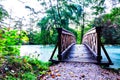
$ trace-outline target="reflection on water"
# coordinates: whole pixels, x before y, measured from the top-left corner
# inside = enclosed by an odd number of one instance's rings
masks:
[[[55,46],[53,45],[45,45],[47,46],[39,45],[24,45],[22,46],[21,47],[21,56],[29,56],[33,58],[38,58],[40,60],[45,61],[45,62],[49,60],[51,55],[53,51]],[[116,68],[120,68],[120,46],[105,46],[106,49],[108,53],[114,64],[115,65],[113,65],[109,67]],[[105,56],[102,51],[102,55],[104,60],[108,60],[105,58]],[[57,54],[57,51],[56,52]]]
[[[120,46],[116,46],[106,45],[105,47],[111,59],[114,64],[115,65],[111,65],[110,67],[115,68],[120,68]],[[106,60],[106,58],[104,54],[103,55],[103,51],[102,53],[103,59]]]

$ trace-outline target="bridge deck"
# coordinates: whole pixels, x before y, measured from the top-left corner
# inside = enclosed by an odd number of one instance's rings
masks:
[[[97,63],[96,59],[93,57],[92,53],[90,53],[90,51],[84,46],[86,45],[74,45],[66,52],[70,54],[66,56],[68,57],[64,60],[67,61],[80,62],[88,62]]]

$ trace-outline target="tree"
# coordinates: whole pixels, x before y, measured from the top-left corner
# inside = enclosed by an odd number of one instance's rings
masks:
[[[88,15],[90,14],[90,16],[97,15],[101,14],[102,12],[104,12],[104,9],[105,7],[104,7],[104,2],[105,0],[76,0],[77,1],[76,3],[80,4],[82,6],[83,12],[82,12],[82,15],[80,20],[81,20],[80,23],[82,23],[80,24],[81,25],[81,42],[82,42],[82,39],[85,31],[84,31],[85,25],[87,23],[87,21],[89,21]],[[91,13],[87,13],[87,11],[85,9],[89,8],[89,9],[93,9],[91,11],[92,12],[92,15],[91,15]],[[82,24],[82,25],[81,24]]]
[[[79,23],[79,18],[81,17],[82,9],[80,5],[72,3],[66,0],[61,0],[63,1],[57,0],[57,3],[53,5],[51,1],[52,0],[49,0],[51,5],[50,6],[50,7],[46,12],[47,15],[42,19],[39,21],[41,22],[37,23],[42,25],[41,21],[43,20],[44,21],[47,23],[50,23],[46,25],[48,25],[52,26],[56,25],[57,27],[61,27],[68,28],[68,24],[70,23],[70,20],[74,22]],[[43,24],[45,24],[44,22]]]
[[[111,11],[111,13],[107,14],[105,14],[101,16],[100,17],[95,19],[97,21],[94,22],[95,26],[103,26],[102,33],[102,41],[107,44],[119,44],[120,42],[120,23],[119,25],[120,19],[120,9],[118,6],[117,8],[113,8]]]
[[[3,19],[8,16],[8,12],[4,9],[2,5],[0,5],[0,23],[2,23]]]
[[[47,29],[47,31],[49,34],[51,30],[53,30],[53,34],[56,34],[55,28],[60,27],[62,27],[69,30],[73,31],[75,34],[75,31],[69,28],[69,24],[72,22],[77,23],[75,24],[79,24],[79,21],[81,17],[82,9],[82,8],[79,4],[71,3],[71,1],[66,0],[64,0],[60,1],[62,0],[57,0],[55,4],[53,4],[51,0],[49,0],[50,7],[46,10],[46,16],[41,19],[38,24],[41,28],[41,32],[45,32]],[[46,34],[48,35],[44,37],[48,37],[43,39],[49,39],[47,38],[51,35]],[[42,6],[44,6],[47,4],[44,2],[40,4],[44,5]]]

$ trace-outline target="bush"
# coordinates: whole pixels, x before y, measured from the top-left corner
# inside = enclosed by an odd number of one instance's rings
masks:
[[[17,57],[9,56],[11,57],[8,57],[5,59],[6,58],[0,59],[5,61],[2,61],[2,65],[0,67],[0,76],[2,73],[2,78],[4,78],[6,80],[22,80],[20,79],[25,80],[36,80],[38,75],[41,75],[46,73],[46,71],[50,68],[48,68],[50,65],[50,63],[48,62],[45,63],[40,61],[39,60],[30,58],[25,56],[26,57]]]
[[[0,41],[0,46],[1,44],[0,49],[0,55],[6,56],[13,55],[19,55],[20,54],[19,50],[20,46],[18,45],[19,46],[14,46],[19,43],[19,39],[18,41],[19,37],[18,33],[17,35],[17,30],[12,30],[2,29],[3,32],[0,33],[1,34]]]
[[[22,79],[27,80],[36,80],[36,75],[30,72],[26,72],[28,73],[24,73],[22,77]]]
[[[13,55],[12,56],[14,55],[15,56],[20,54],[20,50],[18,49],[20,49],[20,45],[23,43],[27,43],[29,39],[28,38],[26,35],[28,35],[24,32],[26,31],[21,31],[21,32],[17,30],[12,30],[6,28],[2,29],[0,31],[0,55],[7,56]]]
[[[50,30],[52,31],[48,31],[34,32],[30,32],[30,34],[28,34],[29,40],[29,44],[33,44],[36,45],[40,44],[44,45],[49,44],[56,44],[57,42],[57,31],[56,30],[54,31]]]

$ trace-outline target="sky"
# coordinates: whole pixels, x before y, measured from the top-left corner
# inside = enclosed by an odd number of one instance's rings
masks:
[[[36,12],[40,10],[41,8],[42,10],[42,6],[36,1],[38,0],[4,0],[0,2],[0,4],[2,4],[4,9],[6,9],[9,15],[11,15],[12,18],[16,18],[14,19],[16,20],[20,18],[22,19],[24,16],[24,20],[21,22],[23,23],[25,27],[23,27],[23,28],[27,29],[25,28],[26,26],[25,25],[30,23],[30,18],[34,17],[31,15],[31,16],[29,15],[33,12],[29,10],[31,9],[26,9],[25,6],[30,6],[30,7],[35,9]],[[15,23],[11,20],[12,21],[8,20],[5,20],[4,22],[11,25],[12,27]],[[38,15],[36,19],[38,19],[44,16],[42,15]],[[35,26],[36,26],[37,22],[32,25]]]
[[[35,8],[36,11],[38,11],[41,6],[40,5],[37,1],[38,0],[18,0],[20,1],[16,0],[4,0],[6,1],[2,1],[1,3],[8,12],[8,13],[14,15],[12,16],[17,16],[22,18],[24,16],[28,16],[26,15],[30,14],[30,10],[26,9],[25,10],[25,6],[30,6],[34,8]]]
[[[8,11],[8,14],[13,15],[11,17],[13,18],[18,17],[19,18],[23,18],[24,16],[25,19],[24,24],[28,23],[29,21],[30,23],[30,19],[28,18],[33,17],[28,15],[32,13],[31,12],[30,10],[25,8],[25,6],[30,6],[30,7],[35,9],[36,12],[40,10],[43,11],[43,8],[37,0],[2,0],[4,1],[0,1],[0,4],[2,4],[4,8]],[[111,4],[111,0],[106,0],[105,5],[106,3],[107,7],[106,11],[109,12],[110,12],[112,5]],[[44,14],[41,15],[40,13],[38,16],[37,14],[37,18],[40,18],[44,16]],[[86,9],[87,13],[90,13],[92,11],[90,9]],[[55,3],[56,0],[51,0],[54,1],[53,3]],[[48,1],[50,0],[46,0]],[[119,4],[118,6],[120,6]],[[10,21],[9,22],[10,24]]]
[[[8,12],[8,13],[13,15],[13,17],[16,16],[22,18],[23,16],[26,17],[28,17],[26,16],[30,14],[30,10],[26,9],[25,10],[25,6],[29,6],[35,9],[35,11],[40,11],[38,10],[42,9],[42,7],[37,0],[3,0],[0,4],[2,4],[4,7]],[[108,7],[107,11],[109,12],[111,7],[110,0],[106,0],[105,4],[106,2],[107,5],[107,9]]]

